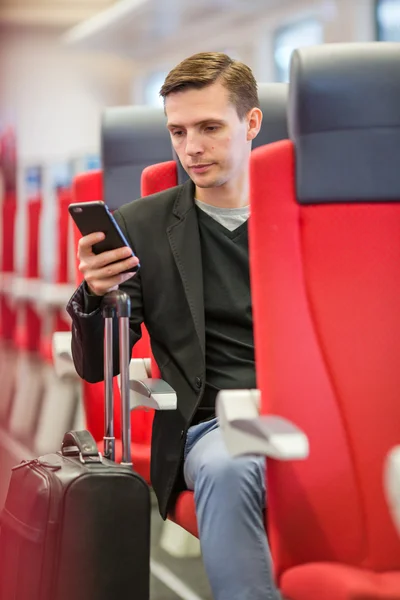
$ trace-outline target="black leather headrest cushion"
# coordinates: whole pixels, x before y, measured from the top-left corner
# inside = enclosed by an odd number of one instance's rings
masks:
[[[172,159],[172,152],[169,133],[166,127],[166,119],[162,108],[144,106],[111,107],[104,112],[102,124],[102,158],[104,177],[104,198],[107,204],[113,209],[117,208],[124,204],[141,196],[141,176],[143,169],[147,166]]]
[[[292,56],[290,78],[288,120],[290,137],[294,141],[296,152],[296,177],[297,195],[299,203],[400,201],[400,43],[328,44],[296,50]]]
[[[287,115],[288,91],[288,84],[282,83],[258,83],[258,94],[260,103],[260,107],[263,113],[263,118],[260,132],[253,142],[252,148],[254,148],[277,141],[288,138]]]

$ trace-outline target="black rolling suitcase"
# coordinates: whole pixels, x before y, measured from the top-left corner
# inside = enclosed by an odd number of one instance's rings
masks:
[[[22,463],[14,468],[5,505],[1,515],[0,554],[0,600],[121,600],[127,598],[134,600],[149,600],[150,494],[146,482],[132,470],[130,457],[129,366],[129,340],[128,320],[130,309],[129,296],[120,292],[113,292],[105,296],[103,310],[105,318],[105,349],[106,423],[104,458],[99,454],[96,444],[88,431],[70,432],[65,435],[61,451]],[[114,463],[112,375],[112,317],[116,312],[119,318],[123,443],[123,465]]]

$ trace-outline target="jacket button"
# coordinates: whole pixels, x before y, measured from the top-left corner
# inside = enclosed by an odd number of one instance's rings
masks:
[[[202,386],[202,379],[200,377],[196,377],[195,380],[195,384],[198,389],[200,389]]]

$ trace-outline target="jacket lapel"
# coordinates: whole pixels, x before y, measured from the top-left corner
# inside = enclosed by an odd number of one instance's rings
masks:
[[[185,293],[203,354],[205,354],[204,296],[203,291],[203,281],[201,248],[197,216],[194,201],[194,184],[189,180],[180,189],[174,204],[173,211],[174,219],[172,224],[168,226],[167,233],[172,252],[181,277]]]

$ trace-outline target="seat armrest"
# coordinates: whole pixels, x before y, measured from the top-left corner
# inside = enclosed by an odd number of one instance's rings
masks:
[[[28,278],[16,276],[12,280],[12,285],[10,291],[10,296],[15,303],[22,302],[32,302],[36,303],[41,296],[42,290],[42,281],[39,279]]]
[[[36,306],[39,311],[45,311],[49,309],[64,309],[75,290],[75,286],[67,283],[61,284],[43,282],[41,286],[40,294],[36,299]]]
[[[305,459],[309,453],[309,446],[307,436],[295,425],[282,417],[270,415],[259,415],[260,397],[260,390],[224,390],[218,393],[216,404],[216,412],[227,449],[232,456],[238,456],[248,454],[264,455],[277,460],[298,460]]]
[[[7,293],[11,301],[15,303],[25,299],[26,295],[26,291],[25,278],[18,275],[16,275],[10,279],[10,285],[8,289],[7,288]]]
[[[151,358],[132,358],[129,367],[129,376],[130,380],[142,380],[150,377],[151,373]]]
[[[393,448],[389,453],[385,462],[384,475],[384,484],[387,501],[389,506],[392,518],[400,536],[400,445]]]
[[[159,410],[175,410],[177,407],[177,398],[176,393],[170,385],[162,379],[149,378],[145,378],[141,380],[130,380],[130,406],[131,410],[141,407]]]
[[[61,379],[71,379],[69,378],[77,379],[78,375],[76,372],[72,357],[71,342],[72,334],[69,332],[55,332],[52,337],[52,349],[54,368],[57,376]]]

